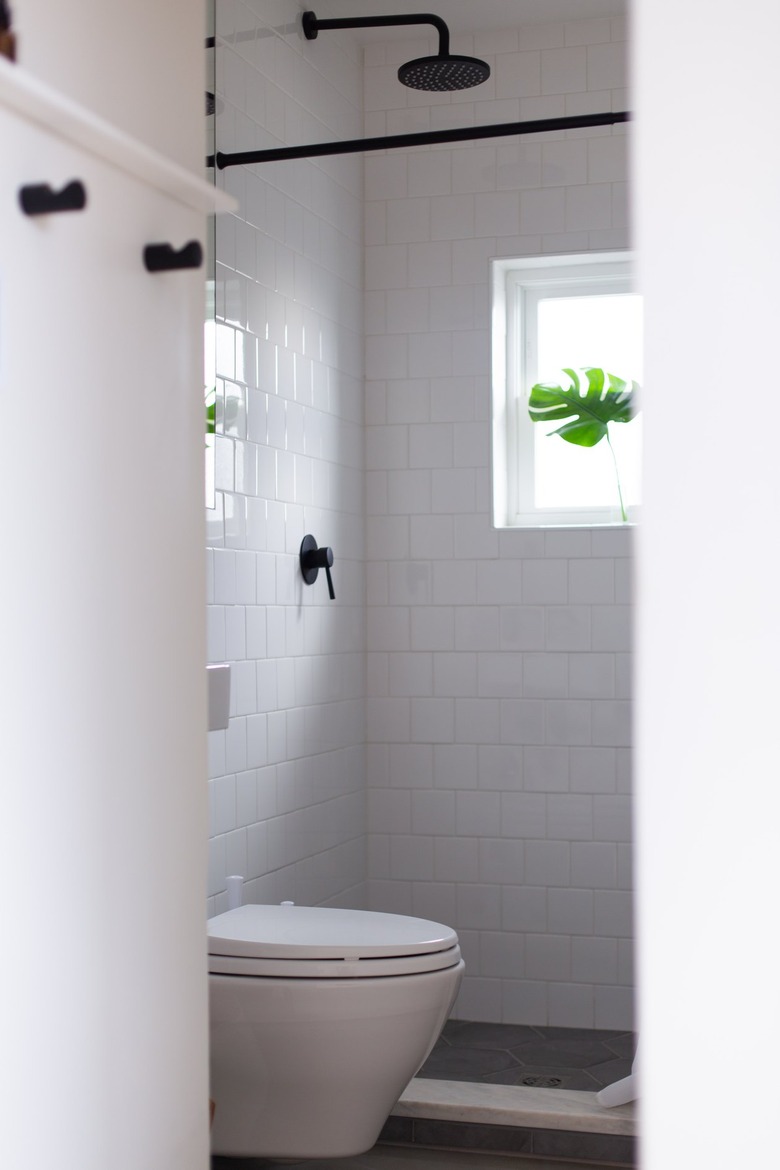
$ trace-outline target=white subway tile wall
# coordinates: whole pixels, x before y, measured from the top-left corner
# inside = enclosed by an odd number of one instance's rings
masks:
[[[489,523],[489,258],[628,247],[625,128],[617,127],[452,145],[365,157],[366,381],[369,899],[373,908],[445,918],[461,935],[468,973],[454,1013],[462,1018],[563,1026],[625,1028],[633,1026],[630,822],[631,533],[627,530],[494,531]],[[487,57],[493,73],[487,86],[450,95],[407,92],[393,80],[397,63],[434,50],[427,40],[374,42],[365,56],[365,97],[369,134],[627,108],[624,23],[602,19],[508,29],[507,33],[458,38],[453,51]]]
[[[362,165],[357,157],[227,169],[218,180],[239,197],[240,211],[217,220],[217,389],[222,421],[217,438],[217,508],[207,512],[210,600],[208,619],[210,660],[232,662],[231,717],[228,732],[210,732],[211,843],[208,912],[226,909],[225,875],[245,874],[247,900],[363,906],[366,898],[365,647],[363,474]],[[324,37],[312,47],[299,34],[299,7],[290,0],[267,4],[222,0],[217,5],[217,144],[223,151],[360,135],[362,127],[362,54],[351,37]],[[312,587],[303,586],[296,556],[305,533],[334,548],[336,601],[330,602],[323,574]]]
[[[489,261],[491,257],[628,247],[625,132],[605,128],[533,137],[229,169],[219,179],[241,201],[238,215],[220,217],[217,235],[217,385],[223,420],[217,439],[217,507],[208,511],[209,659],[234,664],[230,728],[210,735],[211,844],[208,911],[225,908],[225,875],[245,873],[248,900],[362,906],[444,920],[458,929],[468,970],[455,1012],[463,1019],[625,1029],[632,1024],[631,825],[631,539],[628,530],[494,531],[489,524]],[[494,75],[481,89],[432,95],[405,90],[394,77],[398,63],[434,50],[427,36],[407,41],[391,30],[361,51],[348,32],[303,41],[293,0],[218,0],[218,147],[227,150],[625,108],[625,27],[609,20],[534,25],[458,38],[453,51],[487,57]],[[334,548],[337,601],[329,602],[324,580],[306,588],[297,570],[297,550],[306,531]]]

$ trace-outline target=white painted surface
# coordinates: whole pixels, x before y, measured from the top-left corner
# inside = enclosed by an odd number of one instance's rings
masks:
[[[116,0],[75,0],[65,5],[56,0],[27,0],[13,5],[14,22],[18,35],[17,59],[20,64],[67,97],[100,114],[107,121],[200,177],[204,154],[205,5],[187,0],[139,0],[131,6]]]
[[[54,1164],[66,1170],[193,1170],[207,1163],[206,931],[202,913],[206,860],[205,713],[203,614],[202,491],[203,406],[199,341],[202,306],[202,273],[148,274],[141,260],[146,243],[203,238],[203,216],[15,114],[1,110],[4,165],[0,179],[0,402],[4,421],[0,484],[4,563],[0,584],[0,692],[3,696],[0,765],[4,796],[0,866],[7,957],[0,978],[4,1008],[1,1164],[19,1170]],[[81,178],[88,192],[86,210],[29,218],[19,208],[18,188],[33,181],[58,187]]]
[[[637,6],[637,215],[640,273],[647,313],[647,382],[654,390],[646,412],[646,504],[640,544],[638,783],[640,952],[641,1116],[644,1170],[718,1169],[765,1164],[776,1158],[777,1077],[774,1058],[780,1035],[777,977],[778,824],[780,811],[777,758],[778,596],[777,518],[779,502],[776,429],[769,423],[777,345],[780,177],[775,150],[777,102],[775,45],[765,31],[776,22],[776,7],[765,0],[750,0],[735,11],[729,5],[640,0]],[[707,401],[696,415],[696,442],[673,419],[679,403]],[[685,1103],[669,1079],[669,1044],[685,1072]],[[714,1092],[718,1069],[729,1070],[726,1108]]]

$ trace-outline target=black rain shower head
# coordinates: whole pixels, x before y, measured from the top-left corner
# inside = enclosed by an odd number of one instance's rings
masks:
[[[426,13],[358,18],[328,19],[319,20],[311,10],[302,14],[303,31],[307,39],[315,39],[321,29],[391,26],[414,24],[431,24],[439,31],[439,53],[434,56],[419,58],[402,65],[398,71],[398,79],[405,86],[419,90],[441,92],[460,90],[482,84],[490,77],[490,67],[486,62],[472,57],[451,55],[449,51],[449,30],[444,21],[436,15]]]
[[[398,80],[407,87],[427,91],[453,91],[480,85],[490,77],[490,68],[486,62],[468,56],[448,55],[444,56],[440,55],[411,60],[398,69]]]

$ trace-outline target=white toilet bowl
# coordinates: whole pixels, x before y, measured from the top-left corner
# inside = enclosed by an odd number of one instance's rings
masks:
[[[371,1148],[392,1108],[433,1047],[454,1003],[464,968],[455,932],[440,924],[397,915],[325,908],[245,905],[209,920],[209,951],[211,1095],[216,1107],[212,1132],[212,1153],[239,1156],[304,1158],[343,1157]]]

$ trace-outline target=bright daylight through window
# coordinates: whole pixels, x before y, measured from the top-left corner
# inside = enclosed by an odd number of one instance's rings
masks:
[[[609,524],[635,520],[640,501],[642,344],[642,297],[633,290],[631,255],[624,252],[493,261],[493,516],[496,527]]]

